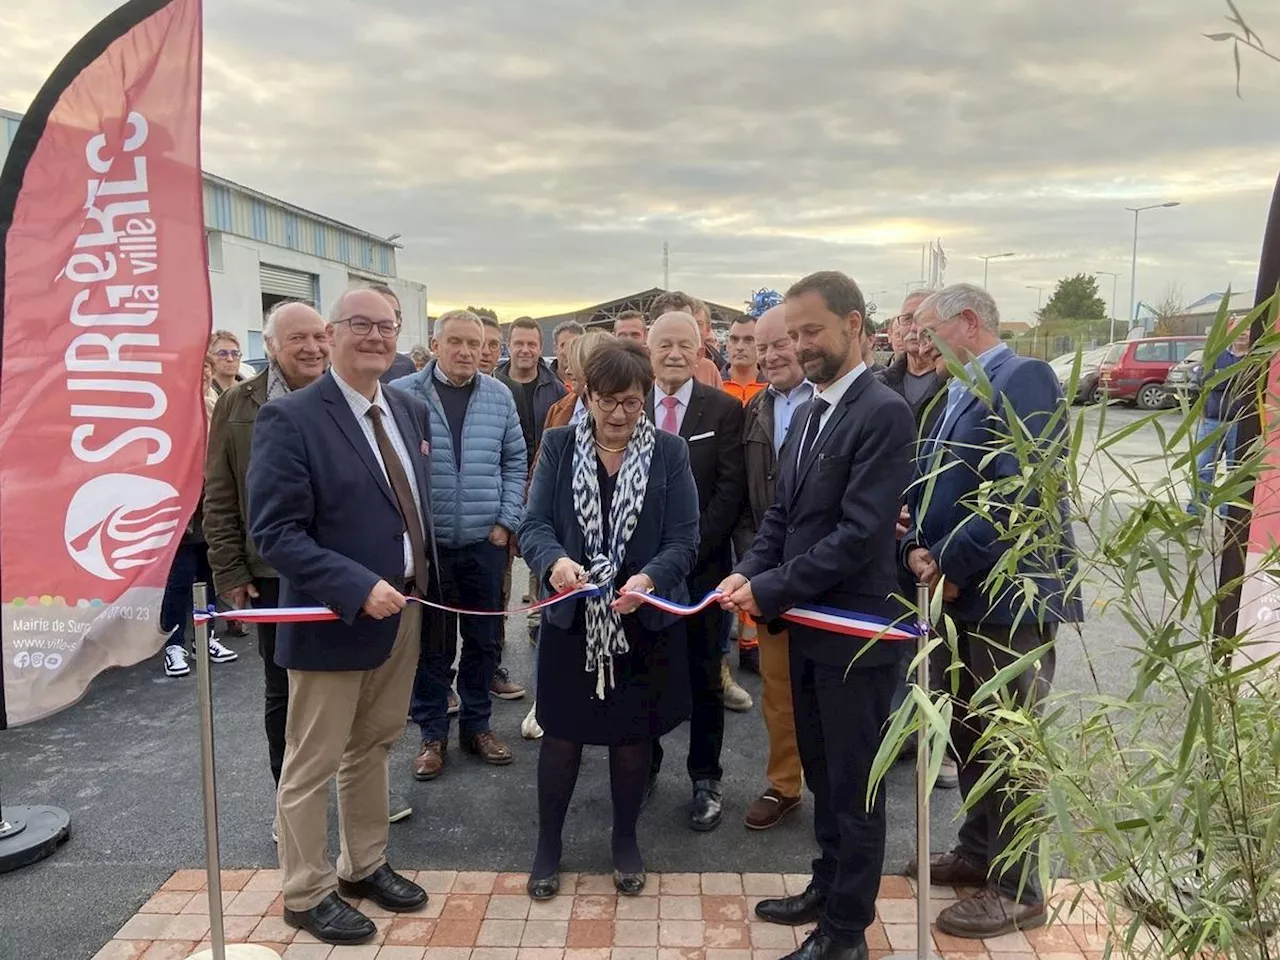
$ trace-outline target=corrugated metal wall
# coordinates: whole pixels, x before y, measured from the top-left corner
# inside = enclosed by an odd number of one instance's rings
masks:
[[[204,191],[206,224],[209,228],[309,254],[394,278],[396,269],[393,246],[321,221],[306,217],[262,199],[244,194],[226,185],[205,180]]]

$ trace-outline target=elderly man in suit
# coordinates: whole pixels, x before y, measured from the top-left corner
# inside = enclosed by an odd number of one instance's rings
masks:
[[[901,494],[910,479],[913,419],[906,402],[869,373],[860,348],[865,302],[858,285],[840,272],[820,272],[800,280],[786,293],[786,325],[816,396],[795,413],[794,428],[783,446],[775,502],[764,514],[750,552],[720,585],[726,606],[771,622],[797,604],[812,604],[888,619],[897,616],[895,528]],[[885,793],[883,785],[868,809],[867,788],[901,661],[892,642],[858,640],[818,628],[790,626],[790,663],[796,730],[804,776],[814,796],[814,830],[822,854],[814,861],[812,883],[798,896],[761,901],[755,912],[766,921],[796,925],[818,922],[817,928],[791,957],[801,960],[866,960],[865,930],[873,922],[885,848]]]
[[[406,599],[421,596],[432,575],[435,546],[430,520],[429,417],[426,405],[414,397],[383,389],[379,379],[390,366],[400,325],[390,304],[373,290],[348,291],[333,305],[328,330],[332,342],[330,372],[306,388],[263,405],[256,420],[248,479],[250,533],[264,560],[278,571],[283,606],[328,606],[338,621],[283,623],[277,632],[276,662],[288,671],[289,695],[285,755],[277,797],[285,922],[332,944],[360,943],[376,935],[375,924],[346,901],[364,898],[389,911],[414,911],[426,903],[426,892],[387,864],[388,805],[387,757],[390,746],[402,733],[422,637],[422,607]],[[336,871],[326,855],[328,786],[337,777],[340,853]]]
[[[697,561],[688,579],[688,590],[695,602],[716,586],[732,567],[732,533],[743,504],[745,489],[742,437],[743,409],[732,396],[694,380],[694,372],[702,342],[697,324],[691,313],[678,312],[661,315],[649,330],[648,344],[656,378],[647,412],[661,431],[677,434],[688,442],[690,463],[698,491],[700,520],[700,543]],[[703,832],[715,829],[722,819],[721,756],[724,732],[724,711],[720,696],[727,667],[721,656],[721,637],[727,632],[726,612],[714,605],[686,620],[692,701],[687,769],[694,788],[689,824],[692,830]],[[651,793],[662,764],[662,744],[655,741],[648,789]]]
[[[934,294],[916,308],[915,322],[923,339],[942,343],[972,376],[953,378],[947,388],[945,408],[916,456],[919,475],[934,477],[934,489],[924,504],[924,484],[913,484],[906,504],[914,523],[902,541],[902,560],[916,579],[934,586],[943,582],[945,612],[955,623],[960,662],[954,742],[961,758],[960,787],[967,797],[989,767],[974,749],[983,730],[981,718],[964,715],[963,706],[982,684],[1026,653],[1047,645],[1037,663],[1009,681],[1006,691],[1016,703],[1035,704],[1047,694],[1053,677],[1057,624],[1082,620],[1080,597],[1069,585],[1075,577],[1070,527],[1042,530],[1042,540],[1058,540],[1055,548],[1020,560],[1017,577],[1034,581],[1036,599],[1029,605],[1021,585],[1013,579],[989,592],[983,584],[1011,545],[992,518],[990,501],[975,510],[980,486],[1019,476],[1019,463],[1007,450],[1001,453],[1002,435],[1016,419],[1048,456],[1062,456],[1058,445],[1064,425],[1052,416],[1065,402],[1056,376],[1046,362],[1016,355],[1000,340],[998,307],[985,289],[958,283]],[[1008,816],[1016,803],[1000,783],[993,783],[967,811],[955,851],[930,856],[935,883],[980,886],[978,894],[949,906],[937,918],[938,929],[957,937],[986,938],[1045,924],[1046,912],[1035,860],[1002,865],[999,875],[989,876],[1019,828]],[[985,400],[969,388],[980,372],[990,381],[991,398]]]

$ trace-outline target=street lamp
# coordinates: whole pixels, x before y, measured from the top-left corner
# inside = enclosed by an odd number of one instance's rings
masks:
[[[993,259],[998,259],[1011,257],[1015,255],[1012,251],[999,254],[979,257],[984,261],[984,270],[983,289],[986,289],[988,276],[989,261]]]
[[[1115,341],[1115,322],[1116,318],[1115,301],[1119,272],[1096,270],[1096,274],[1113,276],[1113,291],[1110,303],[1110,320],[1109,343]]]
[[[1158,204],[1153,204],[1136,208],[1124,208],[1134,214],[1134,225],[1131,272],[1131,284],[1129,314],[1129,322],[1131,326],[1135,320],[1136,294],[1136,273],[1139,214],[1144,211],[1160,208],[1171,208],[1181,205],[1177,200]]]
[[[1026,285],[1026,289],[1035,289],[1038,293],[1038,300],[1037,311],[1038,313],[1042,305],[1044,287],[1033,285]]]

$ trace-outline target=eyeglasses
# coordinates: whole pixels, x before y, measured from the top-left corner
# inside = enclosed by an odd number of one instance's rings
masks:
[[[336,321],[338,323],[347,323],[354,334],[361,337],[369,335],[376,326],[380,337],[389,338],[396,336],[403,325],[397,321],[374,321],[365,317],[357,316]]]
[[[236,349],[220,349],[215,352],[215,356],[219,359],[240,359],[242,355],[240,350]]]
[[[628,415],[633,415],[639,412],[644,406],[644,399],[636,397],[629,397],[622,401],[610,396],[600,396],[595,398],[595,401],[602,411],[606,413],[613,413],[620,405]]]
[[[910,324],[914,322],[914,313],[903,313],[893,318],[892,322],[904,325]]]

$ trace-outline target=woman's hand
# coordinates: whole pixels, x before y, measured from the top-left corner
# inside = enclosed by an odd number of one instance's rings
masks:
[[[587,575],[585,569],[579,564],[567,557],[562,557],[553,566],[548,578],[551,589],[557,593],[582,586],[586,583]]]
[[[611,605],[612,609],[621,615],[631,614],[642,605],[643,600],[633,594],[640,593],[653,593],[654,585],[652,579],[646,574],[640,573],[631,577],[622,587],[618,596]]]

